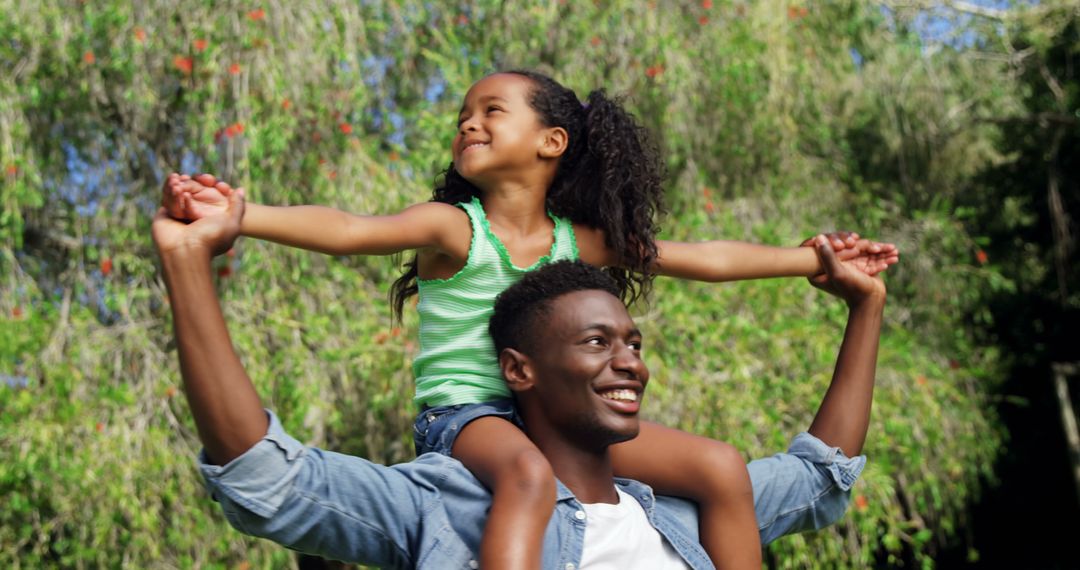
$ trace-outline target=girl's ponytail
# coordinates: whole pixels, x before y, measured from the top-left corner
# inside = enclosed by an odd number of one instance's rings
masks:
[[[616,266],[607,269],[623,291],[625,300],[631,301],[648,293],[658,255],[655,237],[658,230],[656,219],[663,211],[663,190],[661,184],[664,174],[663,163],[648,133],[617,100],[609,98],[602,89],[590,93],[586,102],[581,105],[583,124],[579,144],[569,148],[564,158],[548,196],[548,206],[554,213],[603,231],[607,247],[616,255]]]

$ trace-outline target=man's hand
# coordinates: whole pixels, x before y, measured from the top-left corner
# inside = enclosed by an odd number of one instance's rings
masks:
[[[866,270],[873,262],[873,256],[859,255],[845,261],[841,257],[840,253],[836,252],[825,235],[819,235],[811,240],[816,249],[824,270],[823,274],[810,278],[810,282],[816,287],[845,300],[849,306],[855,306],[868,299],[878,299],[883,302],[886,295],[885,284],[877,274],[879,271],[871,272]],[[858,240],[853,249],[867,251],[873,249],[873,244],[867,240]],[[888,255],[899,257],[894,248]]]
[[[899,249],[893,244],[876,242],[860,238],[859,234],[852,232],[833,232],[826,234],[818,234],[824,236],[827,242],[836,253],[839,260],[843,262],[850,262],[850,267],[871,276],[876,275],[899,261]],[[809,278],[813,284],[822,283],[828,279],[823,272]],[[816,247],[817,235],[806,240],[799,245],[806,247]]]
[[[229,195],[235,191],[227,184],[208,174],[201,174],[194,177],[172,173],[167,178],[163,187],[162,205],[170,216],[178,220],[193,221],[219,213],[229,207]]]
[[[228,250],[239,234],[245,205],[244,198],[244,190],[240,188],[234,189],[228,188],[225,207],[214,206],[208,214],[191,223],[186,223],[174,218],[165,206],[159,209],[153,220],[152,233],[160,255],[182,250],[205,250],[213,257]]]

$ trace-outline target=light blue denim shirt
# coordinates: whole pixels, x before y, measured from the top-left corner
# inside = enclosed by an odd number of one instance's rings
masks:
[[[266,437],[226,466],[209,465],[202,455],[201,468],[211,493],[221,504],[228,521],[241,532],[269,539],[290,548],[332,559],[388,568],[453,569],[477,568],[478,548],[491,495],[459,461],[439,454],[426,454],[411,462],[389,466],[374,464],[364,459],[308,447],[284,432],[277,417],[269,411],[270,425]],[[763,545],[785,534],[824,527],[837,521],[846,510],[850,489],[866,462],[862,456],[851,459],[806,433],[796,436],[787,452],[751,462],[748,467],[753,487],[756,513]],[[650,488],[640,482],[619,479],[615,483],[640,502],[651,522],[693,569],[714,568],[699,543],[696,506],[690,501],[664,496],[654,497]],[[588,517],[572,493],[559,482],[556,508],[544,536],[543,565],[544,569],[574,570],[580,562]]]

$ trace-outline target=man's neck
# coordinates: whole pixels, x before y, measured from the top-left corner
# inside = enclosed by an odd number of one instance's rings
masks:
[[[581,503],[618,503],[614,482],[614,473],[610,454],[606,447],[601,450],[587,450],[566,441],[549,441],[545,442],[535,441],[538,447],[548,460],[552,467],[555,475],[575,496]]]

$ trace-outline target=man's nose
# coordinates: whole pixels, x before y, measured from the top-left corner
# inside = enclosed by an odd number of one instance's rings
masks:
[[[612,359],[612,368],[618,371],[623,372],[635,379],[645,381],[648,377],[648,372],[646,367],[637,350],[631,344],[621,344],[616,349]]]

